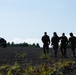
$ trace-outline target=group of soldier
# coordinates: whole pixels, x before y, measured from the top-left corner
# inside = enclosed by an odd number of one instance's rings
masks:
[[[68,34],[70,35],[69,40],[66,35],[65,37],[65,33],[62,33],[62,36],[59,37],[55,31],[53,34],[53,36],[50,41],[50,38],[47,34],[47,32],[44,32],[44,34],[41,39],[43,43],[43,47],[44,53],[45,55],[49,53],[49,48],[50,42],[53,47],[55,57],[57,57],[57,54],[59,53],[57,53],[59,45],[60,42],[60,49],[62,56],[62,57],[66,57],[66,52],[68,44],[70,44],[71,49],[73,54],[73,57],[75,57],[75,48],[76,42],[76,38],[71,31],[71,33]]]

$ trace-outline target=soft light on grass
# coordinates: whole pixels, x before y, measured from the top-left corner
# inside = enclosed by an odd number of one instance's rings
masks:
[[[16,74],[16,73],[19,69],[20,67],[18,63],[19,62],[15,62],[15,64],[11,66],[10,65],[10,70],[9,70],[7,75],[11,75]]]
[[[16,56],[14,57],[21,58],[25,58],[26,56],[26,54],[22,52],[23,53],[16,53]]]
[[[43,59],[50,60],[50,55],[48,54],[44,55],[46,54],[42,54],[41,56],[40,54],[40,59]]]
[[[29,65],[27,64],[26,66],[20,67],[21,66],[17,63],[19,62],[15,62],[15,64],[13,65],[4,65],[0,66],[0,75],[63,75],[67,73],[70,74],[70,72],[74,70],[75,69],[76,71],[76,62],[68,60],[69,61],[64,60],[62,61],[60,60],[56,62],[53,62],[53,64],[49,63],[49,66],[47,62],[46,64],[45,62],[40,64],[36,66]]]

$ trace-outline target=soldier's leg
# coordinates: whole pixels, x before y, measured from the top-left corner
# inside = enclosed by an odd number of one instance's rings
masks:
[[[71,44],[71,48],[73,53],[73,57],[75,57],[75,44]]]
[[[57,56],[57,46],[54,46],[54,52],[56,58]]]
[[[63,57],[64,55],[64,53],[62,45],[60,49],[61,49],[61,53]]]
[[[47,53],[48,55],[49,53],[49,45],[46,45]]]
[[[55,49],[55,57],[57,57],[57,49]]]
[[[64,49],[64,57],[66,57],[66,46]]]
[[[55,55],[55,46],[53,44],[54,55]]]
[[[73,53],[73,57],[75,57],[75,45],[71,45],[71,48]]]
[[[44,54],[46,54],[46,46],[44,44],[43,47]]]
[[[75,57],[75,49],[72,49],[73,53],[73,57]]]

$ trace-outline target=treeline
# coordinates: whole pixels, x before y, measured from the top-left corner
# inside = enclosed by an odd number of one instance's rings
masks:
[[[38,43],[34,44],[36,43],[31,44],[25,43],[27,42],[15,44],[14,42],[10,43],[9,41],[7,44],[7,46],[16,47],[39,47],[40,49],[40,47],[39,43]]]

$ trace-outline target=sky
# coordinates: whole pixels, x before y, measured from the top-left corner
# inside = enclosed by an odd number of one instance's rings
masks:
[[[75,36],[76,34],[76,0],[0,0],[0,37],[6,38],[5,39],[9,42],[10,42],[14,41],[15,43],[26,42],[31,44],[34,43],[39,43],[41,47],[42,45],[41,38],[44,34],[44,32],[48,32],[46,33],[50,36],[50,40],[53,35],[53,32],[57,32],[58,35],[61,36],[63,32],[68,36],[70,32],[73,32]]]

